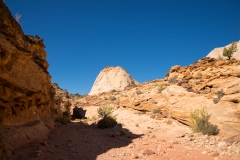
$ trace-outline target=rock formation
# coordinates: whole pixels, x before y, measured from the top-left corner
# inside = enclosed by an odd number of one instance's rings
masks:
[[[192,110],[199,109],[203,106],[208,107],[208,112],[211,116],[210,121],[218,126],[220,130],[220,135],[227,137],[240,134],[240,116],[239,118],[240,110],[240,60],[219,60],[207,57],[206,57],[187,67],[177,66],[173,66],[165,78],[152,81],[152,82],[142,84],[130,89],[126,89],[121,92],[108,92],[97,95],[87,96],[78,101],[79,106],[91,106],[99,106],[107,104],[117,107],[129,108],[144,113],[151,113],[160,110],[161,114],[161,117],[170,117],[177,120],[182,123],[189,125],[191,124],[190,115]],[[152,116],[156,118],[159,117],[155,115]]]
[[[6,158],[6,155],[11,153],[11,150],[18,147],[23,144],[38,139],[46,138],[47,135],[54,126],[53,117],[55,113],[54,94],[54,90],[50,83],[51,77],[48,72],[48,62],[45,60],[47,55],[44,49],[45,47],[42,40],[37,36],[25,36],[20,26],[12,16],[9,10],[2,0],[0,0],[0,159]]]
[[[224,47],[219,47],[220,48],[216,48],[211,51],[207,56],[208,57],[214,58],[217,59],[227,59],[227,57],[225,57],[222,55]],[[231,57],[239,60],[240,60],[240,39],[237,43],[237,51],[233,53],[233,57]],[[232,45],[230,44],[226,45],[228,46],[224,46],[227,48],[228,48]]]
[[[57,83],[53,83],[52,86],[53,87],[55,92],[54,101],[57,106],[55,110],[57,115],[61,116],[64,112],[70,116],[72,111],[71,110],[71,103],[70,99],[69,94],[66,90],[61,89]]]
[[[90,95],[98,94],[99,93],[106,92],[112,90],[120,91],[124,90],[125,87],[132,86],[140,84],[132,78],[126,70],[125,70],[121,67],[106,67],[101,71],[97,77],[89,94]]]

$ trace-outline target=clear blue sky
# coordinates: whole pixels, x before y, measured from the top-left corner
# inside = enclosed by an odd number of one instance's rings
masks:
[[[133,78],[140,82],[150,81],[163,77],[173,65],[181,65],[185,66],[191,64],[205,56],[214,48],[224,46],[232,42],[240,40],[240,0],[67,0],[41,0],[37,1],[29,0],[4,0],[14,16],[18,11],[22,16],[20,22],[25,34],[38,35],[43,38],[48,55],[47,59],[50,64],[49,72],[52,76],[52,82],[58,83],[60,87],[66,89],[71,93],[77,93],[84,94],[89,92],[96,78],[100,71],[107,66],[121,66],[127,70]]]

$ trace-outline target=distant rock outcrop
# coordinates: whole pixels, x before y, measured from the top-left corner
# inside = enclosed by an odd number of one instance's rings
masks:
[[[111,90],[121,91],[124,90],[125,87],[132,86],[140,84],[130,76],[128,72],[121,67],[117,66],[119,67],[107,67],[102,70],[97,77],[89,94],[90,95],[99,94],[97,93],[107,92]]]
[[[227,57],[225,57],[222,55],[224,47],[220,47],[218,48],[216,48],[211,51],[206,57],[209,57],[217,59],[227,59]],[[233,53],[232,59],[233,58],[240,60],[240,39],[237,43],[237,51]],[[226,46],[225,47],[228,48],[232,45],[230,44]]]

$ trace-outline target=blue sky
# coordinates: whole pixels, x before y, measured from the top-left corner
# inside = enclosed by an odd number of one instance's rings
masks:
[[[28,0],[4,0],[14,17],[17,12],[22,15],[20,23],[25,34],[38,35],[43,38],[48,55],[47,59],[50,65],[49,70],[52,77],[52,82],[58,83],[60,87],[66,89],[71,93],[77,93],[84,94],[89,92],[97,76],[101,70],[107,66],[121,66],[129,72],[132,77],[141,83],[164,77],[165,75],[173,65],[178,65],[187,66],[207,55],[210,51],[216,47],[222,47],[234,41],[240,40],[240,0],[123,0],[51,0],[32,1]]]

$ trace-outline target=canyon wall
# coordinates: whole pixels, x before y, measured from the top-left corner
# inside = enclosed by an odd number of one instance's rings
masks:
[[[33,140],[46,138],[48,134],[54,126],[54,117],[57,111],[57,107],[54,101],[54,96],[55,92],[53,87],[51,85],[51,77],[48,72],[48,62],[45,60],[47,55],[44,48],[43,40],[38,36],[25,36],[20,26],[18,23],[12,16],[9,10],[2,0],[0,0],[0,159],[6,159],[6,155],[11,153],[11,150],[25,143],[27,143]]]

